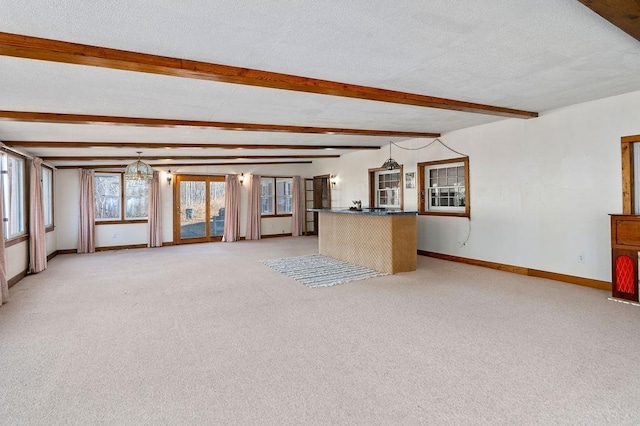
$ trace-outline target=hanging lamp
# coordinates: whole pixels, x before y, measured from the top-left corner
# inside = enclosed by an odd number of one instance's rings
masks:
[[[392,158],[391,153],[391,147],[392,143],[390,140],[389,146],[390,156],[388,160],[386,160],[382,166],[382,168],[389,170],[393,170],[400,169],[400,166],[398,162]]]
[[[151,166],[141,161],[140,156],[141,152],[137,152],[138,156],[138,160],[128,165],[125,170],[125,179],[130,180],[151,180],[153,177],[153,170]]]

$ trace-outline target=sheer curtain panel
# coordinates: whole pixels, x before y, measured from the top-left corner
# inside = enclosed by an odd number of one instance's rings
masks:
[[[44,217],[43,192],[42,187],[42,159],[36,157],[31,161],[30,180],[30,202],[29,223],[30,227],[29,234],[30,243],[29,252],[29,272],[36,273],[43,271],[47,268],[46,239],[46,233]]]
[[[0,226],[0,306],[8,302],[9,294],[8,283],[6,275],[6,260],[5,256],[4,233],[4,226]],[[0,184],[0,213],[1,217],[4,217],[3,202],[4,196],[3,189],[3,185]]]
[[[149,238],[148,247],[162,247],[162,227],[161,212],[162,208],[161,197],[161,189],[159,175],[159,171],[153,171],[153,178],[149,182],[149,207],[148,218]]]
[[[225,217],[223,237],[222,240],[226,242],[233,242],[239,240],[239,214],[240,192],[240,184],[238,175],[226,175],[225,182]]]
[[[91,253],[95,252],[95,206],[94,183],[94,170],[80,169],[80,220],[78,238],[78,244],[77,253]]]
[[[260,239],[261,211],[261,175],[252,175],[249,180],[249,194],[247,206],[247,217],[246,240],[256,240]]]

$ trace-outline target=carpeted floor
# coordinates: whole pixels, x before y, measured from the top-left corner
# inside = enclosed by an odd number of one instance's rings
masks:
[[[640,307],[609,302],[607,292],[419,256],[418,271],[352,282],[348,284],[312,290],[258,262],[259,260],[317,253],[317,239],[306,237],[191,245],[56,257],[45,272],[25,279],[11,289],[9,304],[0,308],[0,424],[563,424],[637,424],[640,418]]]

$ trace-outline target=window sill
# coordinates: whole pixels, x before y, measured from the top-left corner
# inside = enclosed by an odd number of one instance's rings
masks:
[[[15,237],[14,237],[5,241],[5,248],[27,241],[29,237],[28,233],[24,235],[22,235]]]
[[[261,215],[261,218],[273,218],[288,217],[292,217],[292,214],[273,214],[271,215]]]
[[[125,224],[133,224],[146,223],[149,221],[146,219],[141,219],[139,220],[124,220],[104,221],[95,221],[95,225],[106,225]]]
[[[52,225],[45,228],[45,233],[53,232],[55,229],[56,228]]]
[[[465,217],[470,218],[470,213],[464,212],[438,212],[431,211],[427,212],[421,212],[417,213],[420,215],[427,216],[441,216],[460,217]]]

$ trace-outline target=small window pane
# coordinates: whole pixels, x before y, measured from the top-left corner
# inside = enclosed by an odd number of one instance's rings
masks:
[[[261,178],[261,215],[272,215],[275,213],[274,204],[274,178]]]
[[[375,187],[376,191],[375,197],[376,207],[400,208],[400,199],[401,195],[400,188],[400,180],[401,176],[399,171],[380,171],[375,173],[376,183]]]
[[[121,207],[120,203],[121,195],[121,174],[100,174],[96,173],[94,181],[95,209],[95,217],[96,221],[113,220],[121,220]]]
[[[53,171],[46,167],[42,167],[42,189],[45,227],[53,226],[53,192],[52,188],[53,184]]]
[[[149,185],[147,180],[129,180],[125,179],[125,220],[130,220],[145,219],[148,217],[149,201]]]
[[[277,210],[277,214],[292,214],[292,178],[277,178],[276,181]]]
[[[24,160],[7,154],[2,154],[2,170],[6,172],[2,178],[4,197],[4,209],[3,214],[5,239],[9,239],[26,233],[24,200],[25,194],[25,186],[24,171],[25,167]]]

